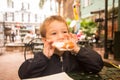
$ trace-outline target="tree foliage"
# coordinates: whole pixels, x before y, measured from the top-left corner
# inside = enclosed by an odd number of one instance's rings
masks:
[[[39,7],[42,8],[43,8],[44,4],[47,0],[40,0],[39,3]]]

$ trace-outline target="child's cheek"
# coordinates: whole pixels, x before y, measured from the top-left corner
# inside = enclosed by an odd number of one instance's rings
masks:
[[[52,43],[56,41],[55,39],[45,39],[50,43]]]

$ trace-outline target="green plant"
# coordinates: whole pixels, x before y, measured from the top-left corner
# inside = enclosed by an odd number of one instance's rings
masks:
[[[91,20],[89,20],[83,19],[80,24],[81,24],[81,27],[80,28],[84,33],[85,34],[88,36],[90,36],[94,34],[97,29],[97,24]]]

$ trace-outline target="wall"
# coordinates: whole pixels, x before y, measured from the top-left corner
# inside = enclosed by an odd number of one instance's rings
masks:
[[[94,11],[104,10],[105,8],[105,0],[88,0],[91,1],[91,4],[85,7],[84,8],[83,2],[86,0],[81,0],[81,18],[84,18],[94,15],[89,12]],[[108,0],[108,4],[109,8],[112,8],[112,1],[114,0]],[[118,6],[118,0],[115,0],[115,6]]]

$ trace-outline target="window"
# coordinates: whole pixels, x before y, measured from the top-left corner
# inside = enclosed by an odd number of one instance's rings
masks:
[[[35,14],[35,22],[37,22],[37,14]]]
[[[12,21],[14,21],[14,13],[12,13]]]
[[[29,10],[30,9],[30,5],[27,3],[23,3],[22,1],[22,10]]]
[[[7,0],[7,6],[10,8],[14,8],[14,2],[11,0]]]
[[[82,0],[83,4],[83,7],[86,7],[92,4],[92,0]]]

